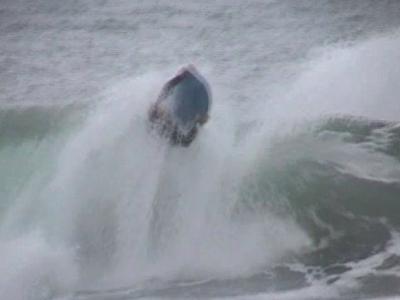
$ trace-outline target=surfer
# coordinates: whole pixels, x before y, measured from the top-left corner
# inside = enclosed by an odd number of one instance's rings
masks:
[[[180,69],[178,73],[164,85],[157,100],[151,107],[149,113],[149,119],[155,126],[161,134],[169,139],[170,143],[174,145],[189,146],[196,137],[198,133],[198,129],[208,121],[211,101],[211,94],[209,86],[205,79],[201,76],[193,65],[189,65]]]

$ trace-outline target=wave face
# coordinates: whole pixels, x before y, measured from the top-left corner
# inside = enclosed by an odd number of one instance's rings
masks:
[[[400,73],[398,19],[399,5],[397,1],[386,1],[385,5],[372,1],[323,2],[319,4],[266,1],[232,5],[223,1],[214,4],[214,10],[193,2],[164,5],[149,2],[145,4],[67,1],[60,5],[45,0],[29,6],[20,1],[0,3],[2,50],[0,80],[4,78],[0,106],[0,299],[134,299],[138,298],[293,299],[363,299],[396,296],[400,294],[400,222],[398,217],[400,188],[400,107],[398,103]],[[211,85],[214,99],[210,120],[189,148],[172,147],[150,129],[146,113],[166,80],[181,63],[180,59],[198,63]],[[244,39],[227,53],[220,49],[237,35]],[[164,28],[167,38],[160,37],[160,28]]]

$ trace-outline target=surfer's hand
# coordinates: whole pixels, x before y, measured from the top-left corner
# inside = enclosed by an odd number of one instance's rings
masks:
[[[208,114],[206,115],[205,116],[198,119],[199,124],[204,125],[208,120],[209,119],[209,115]]]

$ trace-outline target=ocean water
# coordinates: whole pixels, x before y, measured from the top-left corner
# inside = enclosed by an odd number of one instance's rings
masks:
[[[396,299],[400,297],[400,2],[396,0],[203,1],[1,0],[0,5],[0,299],[126,300],[131,299]],[[148,128],[147,111],[166,80],[187,63],[194,63],[212,87],[213,103],[209,121],[189,148],[172,147]]]

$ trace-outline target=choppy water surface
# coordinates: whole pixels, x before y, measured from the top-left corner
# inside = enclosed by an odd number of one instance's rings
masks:
[[[0,299],[203,299],[370,299],[400,296],[400,104],[400,3],[396,1],[207,1],[14,1],[2,0],[0,7]],[[214,98],[210,121],[190,148],[169,147],[165,141],[149,131],[147,111],[165,81],[182,65],[193,62],[210,82]]]

